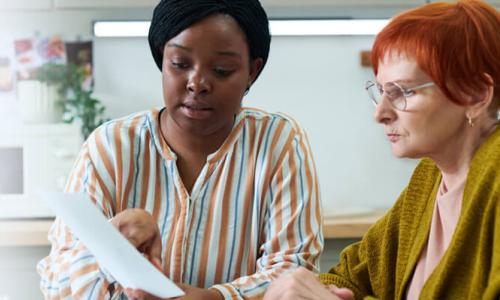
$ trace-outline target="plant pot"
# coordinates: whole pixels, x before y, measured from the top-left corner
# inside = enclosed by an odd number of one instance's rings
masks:
[[[26,123],[57,123],[62,122],[63,109],[61,103],[61,98],[58,92],[59,87],[56,85],[52,85],[36,80],[23,80],[18,82],[17,86],[18,98],[20,102],[21,114],[22,120]]]

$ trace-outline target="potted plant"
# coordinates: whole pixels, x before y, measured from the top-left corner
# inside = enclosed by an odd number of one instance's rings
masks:
[[[65,78],[66,66],[54,64],[42,66],[31,79],[21,80],[18,83],[18,96],[21,107],[21,113],[23,121],[27,123],[56,123],[61,122],[63,112],[64,84]]]
[[[85,68],[71,63],[64,65],[48,63],[40,67],[36,73],[36,78],[41,81],[58,85],[58,92],[61,96],[62,101],[60,102],[63,112],[63,122],[70,123],[76,122],[80,123],[82,136],[85,140],[92,131],[107,120],[104,116],[105,106],[97,99],[92,96],[93,90],[92,86],[84,87],[84,83],[87,76]]]

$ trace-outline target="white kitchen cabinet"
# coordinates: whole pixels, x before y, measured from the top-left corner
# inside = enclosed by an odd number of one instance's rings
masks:
[[[324,7],[347,6],[406,6],[410,7],[420,5],[425,3],[425,0],[261,0],[261,2],[264,6],[275,7],[312,7],[319,6]]]
[[[52,0],[0,0],[0,11],[31,10],[48,10],[52,9]]]
[[[154,7],[160,0],[84,0],[86,1],[78,0],[54,0],[54,5],[56,9],[68,9],[91,8],[117,8],[150,7]]]
[[[0,218],[43,217],[51,216],[52,212],[39,200],[38,191],[62,191],[66,180],[74,164],[82,142],[78,126],[63,124],[37,124],[35,125],[22,125],[7,129],[0,128],[0,179]]]
[[[49,246],[37,247],[4,247],[0,246],[0,300],[43,300],[44,298],[40,290],[40,278],[35,269],[36,264],[44,257],[48,255],[50,250]]]

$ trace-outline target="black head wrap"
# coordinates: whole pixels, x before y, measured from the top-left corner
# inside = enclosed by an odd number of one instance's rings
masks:
[[[268,58],[271,40],[267,16],[263,8],[258,0],[162,0],[154,10],[148,37],[149,43],[153,57],[159,69],[162,70],[163,50],[165,43],[193,24],[208,16],[219,13],[228,15],[235,19],[245,34],[247,39],[251,59],[262,58],[264,66]]]

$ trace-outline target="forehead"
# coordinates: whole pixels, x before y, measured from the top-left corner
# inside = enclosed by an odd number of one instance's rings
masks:
[[[380,60],[377,77],[377,81],[382,84],[387,82],[394,81],[403,83],[406,82],[410,83],[415,81],[417,82],[423,80],[429,77],[421,70],[414,58],[403,53],[389,52],[384,55],[384,57]]]
[[[172,43],[180,44],[184,46],[192,48],[197,47],[206,47],[233,48],[233,50],[238,50],[238,48],[248,49],[247,40],[245,34],[236,20],[231,16],[223,14],[215,14],[204,18],[191,25],[167,42],[167,44]]]

